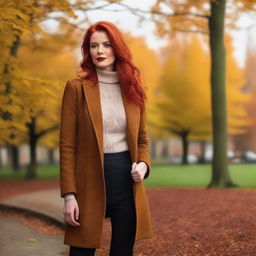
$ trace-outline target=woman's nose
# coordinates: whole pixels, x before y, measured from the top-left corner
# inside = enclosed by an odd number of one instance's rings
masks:
[[[103,52],[102,46],[99,46],[98,48],[98,52],[101,53]]]

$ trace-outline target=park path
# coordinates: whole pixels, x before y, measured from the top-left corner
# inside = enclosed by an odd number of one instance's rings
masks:
[[[158,255],[165,256],[256,256],[256,190],[252,189],[215,189],[193,188],[148,188],[147,191],[151,209],[154,238],[136,241],[135,252],[136,256]],[[40,190],[29,192],[21,188],[22,194],[12,192],[10,198],[6,190],[3,193],[7,195],[6,197],[2,195],[1,184],[6,181],[0,181],[0,191],[1,204],[17,206],[41,212],[63,222],[62,215],[62,200],[59,196],[59,188],[57,183],[53,186],[44,189],[39,185]],[[110,220],[106,219],[104,224],[102,248],[97,250],[96,256],[106,256],[109,248],[111,229]],[[67,255],[67,246],[65,245],[58,247],[62,242],[62,236],[55,236],[57,246],[50,245],[59,251],[52,255]],[[13,254],[3,253],[0,251],[1,256],[11,255],[20,256],[29,254]],[[11,219],[0,222],[1,226],[7,225],[7,229]],[[0,231],[1,238],[6,229],[6,228]],[[9,229],[10,234],[16,231],[13,229]],[[38,255],[36,246],[34,256]],[[16,190],[19,186],[16,181]],[[9,186],[2,186],[6,188]]]

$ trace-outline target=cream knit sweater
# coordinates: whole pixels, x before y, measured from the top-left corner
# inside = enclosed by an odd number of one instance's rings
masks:
[[[126,115],[121,95],[121,90],[118,76],[117,71],[106,71],[96,68],[99,83],[100,97],[101,106],[103,122],[103,140],[104,144],[103,147],[104,153],[120,152],[128,150],[127,138],[126,129]]]

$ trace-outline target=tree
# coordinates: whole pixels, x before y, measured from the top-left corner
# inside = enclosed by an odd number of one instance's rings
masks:
[[[189,140],[208,140],[211,136],[210,94],[208,78],[209,72],[209,62],[206,51],[202,49],[202,46],[198,37],[194,36],[191,38],[184,36],[179,39],[174,39],[169,47],[162,50],[169,53],[165,55],[166,60],[163,66],[159,89],[158,90],[162,93],[163,97],[159,97],[155,104],[155,122],[150,124],[161,130],[167,131],[169,135],[180,137],[182,144],[183,152],[182,163],[187,164]]]
[[[24,76],[20,68],[22,64],[17,57],[22,38],[29,33],[33,32],[38,34],[45,35],[38,24],[41,21],[50,13],[54,10],[59,10],[74,16],[74,14],[71,10],[67,1],[56,1],[46,0],[41,2],[33,1],[1,1],[0,28],[2,32],[0,42],[0,50],[1,58],[0,62],[1,84],[1,96],[3,99],[0,104],[0,110],[2,129],[3,134],[1,144],[7,143],[12,148],[13,164],[13,169],[18,169],[18,163],[17,138],[18,128],[24,129],[24,123],[19,123],[15,121],[14,115],[21,111],[21,99],[17,97],[16,90],[20,90],[13,85],[19,86],[22,81],[25,81],[24,86],[34,82],[31,78]]]
[[[227,50],[226,64],[227,68],[226,76],[227,94],[227,114],[228,134],[233,135],[244,134],[247,130],[251,123],[250,118],[246,110],[246,106],[247,106],[250,100],[250,96],[243,91],[243,88],[246,82],[244,75],[244,69],[240,68],[237,62],[234,57],[234,50],[232,44],[233,40],[232,40],[231,36],[227,35],[225,37],[225,46]]]
[[[168,50],[164,49],[163,52],[169,52],[168,57],[163,67],[160,86],[158,90],[162,92],[163,96],[157,103],[155,114],[159,119],[156,123],[158,127],[168,131],[169,135],[181,137],[183,152],[182,163],[187,164],[189,140],[202,139],[202,140],[209,139],[211,135],[210,93],[208,80],[209,70],[209,62],[207,52],[203,49],[197,36],[190,38],[183,36],[181,40],[174,40],[168,48]]]
[[[78,40],[78,35],[62,29],[62,34],[58,35],[56,34],[52,40],[46,40],[43,38],[35,40],[25,39],[23,40],[23,44],[20,50],[19,58],[23,60],[23,72],[32,77],[37,78],[30,90],[20,90],[20,97],[22,100],[23,112],[27,114],[27,120],[25,124],[27,128],[27,132],[23,137],[25,141],[29,141],[30,151],[30,164],[26,175],[28,178],[36,176],[36,167],[37,163],[36,148],[39,142],[50,147],[57,147],[58,143],[58,139],[55,140],[55,144],[52,143],[54,140],[50,141],[43,139],[47,134],[58,130],[59,126],[59,116],[61,97],[65,83],[69,79],[75,76],[76,61],[74,50],[74,46],[70,44],[69,39],[65,40],[65,34],[72,35],[73,40]],[[52,139],[49,135],[48,137]]]
[[[224,27],[226,4],[226,0],[214,0],[210,1],[202,0],[183,1],[182,3],[176,3],[173,1],[158,0],[152,9],[152,13],[161,18],[157,22],[159,34],[163,35],[171,31],[196,32],[209,35],[209,41],[211,61],[211,86],[212,108],[213,142],[213,152],[212,177],[208,187],[230,187],[235,186],[229,174],[227,156],[227,118],[226,95],[226,86],[225,82],[226,72],[224,39]],[[231,1],[235,4],[240,3],[236,6],[240,11],[244,11],[248,9],[256,8],[254,1]],[[163,10],[163,6],[171,10],[170,14]]]
[[[157,101],[153,107],[155,107],[155,121],[150,124],[162,130],[169,131],[169,135],[175,135],[180,137],[182,141],[183,151],[182,163],[187,163],[188,146],[190,140],[206,141],[212,138],[210,100],[210,86],[209,81],[210,63],[208,51],[205,47],[205,40],[195,35],[188,37],[188,35],[184,35],[173,39],[169,46],[163,49],[165,63],[163,67],[160,85],[158,89],[164,96]],[[227,74],[226,78],[227,88],[228,122],[228,133],[233,135],[245,132],[248,125],[248,116],[245,110],[245,105],[248,101],[248,96],[240,89],[244,86],[243,72],[239,67],[233,56],[233,51],[231,36],[226,36],[226,46],[228,50],[227,63]]]
[[[256,107],[256,79],[255,75],[256,63],[256,55],[255,50],[252,46],[248,45],[246,60],[245,69],[245,82],[244,86],[240,89],[246,94],[247,94],[250,99],[246,106],[245,110],[249,118],[249,121],[251,125],[247,128],[246,133],[233,136],[236,151],[239,155],[243,155],[247,150],[256,151],[256,115],[255,111]]]

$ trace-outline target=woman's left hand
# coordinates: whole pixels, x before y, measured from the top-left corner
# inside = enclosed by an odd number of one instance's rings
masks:
[[[132,165],[132,169],[131,173],[132,177],[135,182],[139,182],[143,180],[145,175],[147,171],[147,164],[144,162],[139,162],[138,165],[135,161]]]

